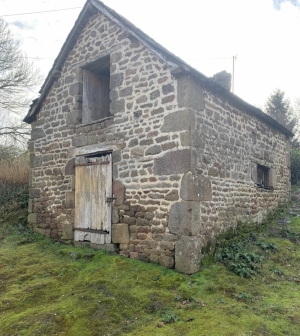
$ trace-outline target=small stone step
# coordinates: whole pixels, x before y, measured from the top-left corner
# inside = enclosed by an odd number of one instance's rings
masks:
[[[278,219],[278,224],[281,224],[282,225],[291,223],[291,221],[289,217],[285,217],[285,218]]]

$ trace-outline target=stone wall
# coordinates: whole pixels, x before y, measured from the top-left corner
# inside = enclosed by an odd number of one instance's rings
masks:
[[[113,164],[113,192],[116,198],[112,211],[112,238],[121,255],[145,261],[150,261],[188,273],[193,273],[199,269],[203,249],[209,242],[213,242],[216,235],[231,226],[235,226],[238,220],[260,220],[265,213],[287,199],[289,171],[285,153],[288,140],[284,135],[244,112],[207,89],[190,76],[176,78],[172,76],[173,67],[161,57],[100,12],[90,18],[66,60],[60,73],[44,100],[36,121],[32,122],[32,136],[29,146],[31,153],[31,163],[29,223],[37,231],[45,235],[69,243],[73,241],[75,172],[74,161],[76,155],[98,151],[112,150]],[[110,54],[110,111],[112,116],[101,121],[82,124],[82,64],[94,61],[96,56]],[[260,163],[272,164],[277,174],[276,187],[273,191],[255,188],[251,179],[251,161],[254,157]],[[255,145],[251,145],[253,133],[258,141]]]
[[[174,267],[174,237],[167,232],[168,212],[172,204],[180,198],[178,194],[180,175],[160,176],[154,174],[154,160],[165,153],[175,151],[180,145],[180,138],[176,133],[160,132],[164,118],[170,111],[177,110],[176,87],[171,75],[171,69],[163,60],[133,37],[100,13],[91,18],[80,35],[77,42],[62,68],[61,75],[53,85],[46,98],[36,120],[32,124],[32,138],[30,143],[32,172],[30,196],[29,221],[35,230],[53,238],[69,241],[73,239],[72,231],[74,222],[74,158],[78,149],[87,150],[98,144],[101,148],[113,148],[113,168],[114,194],[119,196],[113,207],[113,222],[115,229],[124,229],[125,223],[130,236],[130,241],[122,236],[119,253],[134,258],[158,262],[167,267]],[[98,123],[81,124],[82,102],[82,75],[80,67],[74,67],[74,64],[94,59],[96,55],[103,53],[110,51],[110,91],[112,117]],[[115,241],[121,238],[116,232],[114,236]]]
[[[239,221],[246,222],[252,221],[261,223],[266,214],[271,212],[288,201],[290,196],[290,167],[289,150],[289,140],[285,135],[254,117],[238,109],[235,105],[215,92],[205,89],[203,93],[204,109],[191,112],[190,117],[195,119],[194,128],[180,134],[183,145],[190,146],[191,150],[191,156],[195,158],[191,170],[184,174],[181,182],[180,195],[180,200],[173,205],[170,212],[168,226],[171,233],[177,232],[181,235],[175,246],[176,267],[181,269],[188,273],[193,273],[199,269],[200,260],[207,251],[204,246],[213,246],[217,236],[231,227],[235,227]],[[251,170],[254,163],[270,168],[270,173],[274,183],[273,189],[258,188],[254,183]]]

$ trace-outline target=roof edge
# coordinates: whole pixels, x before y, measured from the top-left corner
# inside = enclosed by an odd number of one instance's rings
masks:
[[[233,93],[229,91],[225,88],[191,67],[190,67],[188,71],[179,67],[172,71],[172,75],[176,77],[180,77],[189,74],[200,81],[209,88],[215,89],[219,93],[224,95],[229,100],[236,104],[239,108],[243,108],[254,116],[270,125],[284,134],[289,137],[293,137],[294,133],[278,122],[260,109],[248,103],[238,96]]]
[[[33,103],[23,121],[29,123],[33,122],[46,95],[54,80],[57,79],[63,65],[69,53],[69,48],[75,44],[78,36],[89,17],[99,10],[105,15],[136,37],[145,45],[155,52],[167,62],[173,69],[172,73],[175,77],[189,74],[198,79],[210,88],[216,89],[219,93],[223,94],[230,100],[234,102],[259,119],[265,122],[289,137],[294,137],[293,133],[285,127],[269,116],[260,109],[248,103],[233,93],[216,83],[206,76],[169,51],[134,25],[132,23],[99,0],[87,0],[66,40],[63,45],[46,79],[39,92],[41,95]]]
[[[65,41],[48,74],[46,78],[39,91],[40,95],[39,97],[35,99],[31,105],[29,110],[23,121],[27,123],[30,123],[36,119],[36,114],[37,114],[42,103],[47,93],[53,82],[53,81],[57,79],[60,72],[60,68],[63,64],[68,54],[68,47],[73,43],[75,44],[74,38],[75,38],[77,34],[80,29],[80,25],[85,16],[92,16],[93,9],[91,6],[91,0],[87,0],[73,26]]]

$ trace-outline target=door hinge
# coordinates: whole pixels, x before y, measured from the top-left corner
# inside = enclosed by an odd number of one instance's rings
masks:
[[[73,228],[73,231],[77,231],[88,232],[92,233],[105,234],[109,234],[109,231],[107,230],[99,230],[84,228],[75,228],[77,227]]]

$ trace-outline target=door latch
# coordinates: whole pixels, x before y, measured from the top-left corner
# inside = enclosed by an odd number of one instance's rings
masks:
[[[114,197],[107,197],[106,200],[107,203],[112,203],[116,198],[117,200],[117,198],[113,196]]]

